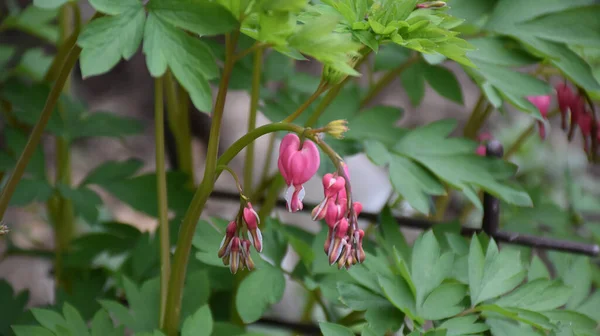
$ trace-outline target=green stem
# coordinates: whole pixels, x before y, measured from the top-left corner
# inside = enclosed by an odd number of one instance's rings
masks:
[[[256,120],[259,101],[260,96],[261,74],[263,50],[262,48],[257,48],[254,55],[252,82],[251,97],[250,106],[250,110],[248,124],[248,132],[249,132],[256,128]],[[252,179],[253,175],[254,161],[254,141],[247,146],[246,153],[244,171],[244,190],[250,194],[253,187]]]
[[[181,309],[181,303],[188,261],[196,225],[205,204],[214,186],[216,172],[221,123],[230,79],[233,69],[234,62],[233,58],[239,30],[234,33],[233,37],[228,34],[226,36],[226,54],[224,68],[213,113],[204,174],[203,180],[195,194],[183,220],[174,257],[173,268],[170,279],[167,303],[167,313],[162,328],[168,336],[176,336],[179,328]]]
[[[181,145],[180,156],[185,157],[185,161],[180,163],[183,167],[184,163],[189,171],[187,173],[189,176],[189,187],[195,187],[195,177],[193,155],[192,141],[190,121],[190,99],[189,95],[183,86],[179,85],[179,90],[178,94],[179,100],[179,111],[180,111],[178,120],[179,128],[178,132],[181,139]]]
[[[468,138],[474,139],[476,136],[476,130],[474,130],[474,126],[477,121],[479,117],[479,114],[485,103],[486,102],[483,93],[481,93],[466,123],[463,131],[463,135]]]
[[[508,159],[514,155],[529,138],[529,137],[535,133],[535,123],[528,126],[525,130],[524,129],[513,143],[507,150],[504,155],[504,159]]]
[[[327,90],[327,85],[322,81],[321,81],[318,86],[317,88],[309,98],[299,107],[291,114],[286,118],[282,121],[285,122],[292,122],[296,119],[315,101],[321,94]]]
[[[313,112],[305,124],[306,127],[313,127],[317,122],[320,117],[325,110],[337,96],[341,90],[342,87],[345,82],[343,82],[331,88]]]
[[[165,76],[155,79],[155,90],[154,94],[155,106],[155,130],[156,172],[156,180],[158,196],[157,202],[158,210],[158,225],[160,244],[160,322],[163,323],[165,318],[170,270],[170,248],[169,227],[168,214],[167,191],[165,164],[164,120],[164,79]]]
[[[240,196],[244,195],[243,189],[238,176],[236,172],[228,166],[227,165],[223,165],[221,166],[217,166],[217,174],[219,174],[223,171],[227,171],[233,178],[236,184],[237,189],[240,194]]]
[[[360,105],[361,109],[373,101],[384,88],[386,87],[405,70],[420,59],[415,55],[410,58],[405,62],[396,68],[386,73],[382,78],[377,81],[375,85],[370,88],[365,97],[361,100]]]

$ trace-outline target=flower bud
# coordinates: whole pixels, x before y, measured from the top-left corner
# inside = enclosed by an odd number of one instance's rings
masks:
[[[232,240],[231,244],[230,259],[230,270],[232,274],[233,274],[237,273],[240,263],[240,238],[235,236]]]
[[[346,125],[348,124],[347,120],[339,119],[341,120],[336,120],[332,121],[325,126],[326,133],[333,137],[337,139],[341,139],[343,138],[343,134],[349,130],[348,126]]]
[[[218,258],[222,258],[230,253],[231,242],[236,233],[237,229],[237,224],[235,221],[231,221],[227,226],[226,230],[226,234],[223,239],[221,243],[220,248],[218,252]]]

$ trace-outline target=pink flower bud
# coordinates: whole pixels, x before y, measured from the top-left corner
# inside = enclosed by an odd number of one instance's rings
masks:
[[[235,236],[232,240],[231,244],[230,259],[230,270],[232,274],[233,274],[237,273],[239,267],[240,261],[240,238]]]
[[[487,150],[485,145],[479,145],[476,150],[476,154],[480,156],[486,156],[486,152]]]
[[[530,96],[526,98],[539,110],[542,117],[547,118],[548,111],[551,101],[551,97],[548,95],[543,95],[539,96]],[[541,139],[545,139],[546,134],[544,122],[538,121],[538,128]]]
[[[346,218],[342,218],[336,225],[334,229],[333,240],[330,247],[328,255],[329,255],[329,261],[332,266],[337,260],[340,256],[343,247],[346,242],[346,238],[349,226],[348,222]]]
[[[364,262],[366,255],[363,248],[362,244],[365,233],[361,228],[357,232],[357,242],[356,246],[357,248],[355,252],[356,256],[356,260],[360,263]]]
[[[241,242],[241,256],[242,264],[250,271],[252,271],[255,267],[255,265],[251,257],[250,247],[251,243],[249,240],[245,239],[244,238]]]
[[[363,209],[363,207],[361,203],[357,201],[358,202],[354,202],[353,205],[354,211],[357,217],[359,216]]]
[[[232,239],[235,235],[237,230],[237,223],[234,221],[232,221],[227,225],[226,230],[226,234],[223,239],[221,243],[220,248],[218,252],[218,257],[221,258],[229,254]]]
[[[324,190],[324,194],[326,198],[335,197],[341,189],[345,187],[345,179],[340,176],[336,176],[330,173],[329,173],[324,176],[322,181]]]
[[[249,230],[257,228],[260,223],[260,219],[257,213],[253,208],[251,203],[249,201],[246,206],[243,210],[243,218],[246,223]]]
[[[344,201],[340,204],[341,203],[331,201],[328,204],[324,218],[328,226],[332,227],[342,218],[346,211],[346,200],[342,200]]]

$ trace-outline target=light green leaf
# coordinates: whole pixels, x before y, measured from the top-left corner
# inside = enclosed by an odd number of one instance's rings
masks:
[[[182,331],[181,330],[182,336],[210,336],[212,332],[213,326],[213,322],[212,315],[210,309],[208,305],[204,305],[196,312],[191,316],[187,318],[183,324]]]
[[[432,231],[427,231],[416,240],[413,246],[411,265],[411,276],[416,288],[416,303],[417,307],[422,306],[425,300],[435,288],[439,286],[446,277],[450,274],[453,263],[453,254],[449,252],[442,255],[440,247]]]
[[[35,6],[29,6],[15,15],[10,15],[3,20],[2,25],[3,30],[7,30],[11,29],[16,30],[20,30],[36,37],[38,37],[49,43],[55,44],[58,40],[59,34],[57,25],[53,24],[51,21],[55,19],[58,13],[58,8],[48,9]]]
[[[573,289],[572,294],[566,305],[567,309],[575,309],[579,307],[589,295],[592,283],[591,278],[591,266],[587,257],[580,256],[576,258],[571,264],[567,272],[560,274],[565,284]]]
[[[490,240],[486,254],[483,269],[481,269],[481,248],[479,244],[472,241],[469,260],[469,270],[470,294],[472,305],[474,306],[481,302],[497,297],[515,288],[524,279],[526,272],[522,264],[518,251],[512,250],[503,250],[499,252],[496,243],[492,240]]]
[[[352,336],[355,334],[350,329],[344,326],[337,324],[326,322],[320,322],[319,325],[320,329],[323,334],[323,336]]]
[[[67,303],[65,303],[63,307],[63,314],[69,329],[73,335],[89,336],[90,334],[87,327],[86,323],[83,319],[81,315],[74,307]]]
[[[456,315],[463,311],[465,307],[460,304],[466,294],[466,286],[459,284],[442,284],[431,292],[424,301],[419,313],[420,316],[427,320],[441,320]]]
[[[32,307],[31,311],[36,320],[40,323],[40,325],[46,328],[55,332],[57,331],[57,326],[62,326],[60,327],[67,328],[67,323],[61,315],[55,311],[47,309],[33,308]]]
[[[77,43],[82,49],[80,58],[82,75],[84,78],[105,73],[111,69],[118,63],[121,58],[129,60],[137,50],[142,40],[146,16],[142,4],[136,1],[137,5],[129,7],[123,12],[115,16],[102,17],[94,20],[86,25],[78,39]]]
[[[488,330],[490,327],[483,323],[477,323],[478,315],[469,315],[467,316],[457,317],[448,320],[442,323],[438,328],[447,330],[447,336],[460,336],[465,335],[478,334]]]
[[[141,5],[140,0],[89,0],[90,5],[95,9],[100,12],[111,15],[117,15],[123,13],[132,8],[139,8]]]
[[[528,281],[533,281],[539,279],[550,279],[550,274],[546,266],[542,260],[536,255],[535,255],[532,260],[529,268],[528,275]]]
[[[91,336],[119,336],[124,334],[124,326],[114,328],[113,323],[107,311],[101,308],[94,316],[91,323]]]
[[[549,84],[529,75],[515,71],[505,67],[486,62],[474,60],[474,62],[477,66],[477,71],[482,74],[485,79],[490,82],[493,86],[502,91],[522,97],[533,95],[543,95],[551,93],[552,89]]]
[[[71,0],[34,0],[33,2],[34,6],[45,9],[55,9],[60,7]]]
[[[345,133],[345,138],[360,140],[371,140],[380,141],[385,144],[392,145],[402,133],[403,130],[395,127],[394,126],[401,117],[403,110],[395,107],[387,106],[377,106],[361,112],[348,121],[349,131]]]
[[[515,28],[522,34],[534,36],[552,41],[584,46],[597,46],[600,39],[600,20],[596,20],[600,15],[600,5],[575,8],[551,13],[543,16],[537,17],[529,21],[518,24]]]
[[[463,99],[461,87],[453,72],[442,66],[425,66],[424,75],[429,84],[437,93],[446,98],[459,104],[463,104]]]
[[[219,72],[210,48],[200,40],[189,35],[165,22],[150,11],[145,27],[143,50],[145,54],[149,71],[153,77],[159,77],[163,75],[168,66],[181,84],[189,93],[193,103],[198,110],[210,113],[212,104],[212,93],[208,80],[216,78]]]
[[[435,177],[424,168],[418,164],[404,157],[396,155],[390,155],[391,158],[389,170],[390,180],[396,192],[403,196],[410,205],[418,211],[424,214],[429,214],[433,206],[432,201],[429,195],[440,195],[445,193],[444,188]]]
[[[399,277],[391,278],[379,276],[378,279],[380,285],[389,301],[397,308],[410,317],[415,316],[416,311],[415,300],[411,291],[405,280]]]
[[[536,59],[518,47],[518,45],[513,41],[499,37],[482,37],[468,40],[478,49],[469,52],[468,55],[472,60],[484,62],[504,66],[522,66],[536,63]]]
[[[365,153],[370,160],[375,164],[379,166],[386,166],[390,161],[391,157],[389,152],[384,144],[379,141],[375,140],[366,140],[364,143]]]
[[[535,311],[545,311],[557,308],[565,304],[568,300],[571,294],[571,289],[558,282],[544,279],[538,279],[521,286],[509,294],[496,300],[495,304],[501,307],[510,308],[517,308]]]
[[[259,319],[271,305],[281,300],[285,289],[285,279],[282,272],[278,269],[271,266],[265,265],[265,267],[260,268],[250,273],[250,275],[243,280],[238,290],[239,295],[236,295],[236,307],[240,316],[245,323],[250,323]]]
[[[200,36],[209,35],[217,35],[226,33],[234,29],[237,25],[237,21],[230,12],[224,7],[216,3],[212,2],[188,0],[151,0],[146,7],[156,16],[173,25],[197,34]]]
[[[580,313],[586,315],[592,319],[596,321],[600,321],[600,291],[596,291],[596,292],[586,299],[576,310]]]
[[[487,318],[486,323],[490,326],[490,330],[493,336],[511,336],[515,335],[524,336],[535,336],[540,335],[530,327],[526,325],[520,325],[514,322],[509,320],[505,320],[497,318]]]
[[[419,106],[425,94],[425,88],[424,65],[421,63],[415,63],[403,71],[400,77],[401,83],[409,98],[412,105],[416,107]]]
[[[118,302],[109,300],[99,300],[100,305],[109,312],[124,325],[130,328],[135,328],[136,323],[133,317],[127,308]]]
[[[363,311],[372,308],[379,307],[386,304],[387,300],[373,292],[360,286],[350,283],[338,283],[337,288],[341,301],[350,308],[357,311]]]
[[[404,314],[397,308],[388,304],[377,307],[368,308],[365,314],[365,318],[368,323],[369,328],[377,335],[385,334],[387,332],[396,332],[402,325],[404,321]]]
[[[53,55],[47,55],[45,51],[41,48],[33,48],[26,51],[22,56],[20,62],[15,69],[16,73],[23,74],[37,81],[42,81],[52,63],[53,59]],[[0,68],[2,65],[0,59]]]
[[[386,206],[381,210],[381,228],[384,240],[383,241],[388,252],[388,254],[392,255],[395,249],[401,254],[400,257],[406,262],[410,261],[411,249],[399,227],[397,222],[392,213],[390,207]]]

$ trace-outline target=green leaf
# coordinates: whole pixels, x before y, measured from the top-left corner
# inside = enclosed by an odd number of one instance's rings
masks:
[[[56,336],[49,330],[41,327],[35,326],[12,326],[12,330],[13,330],[16,336]]]
[[[487,318],[486,321],[490,328],[491,334],[495,336],[511,336],[515,335],[524,336],[535,336],[539,334],[530,327],[525,325],[520,325],[512,321],[499,319],[500,318]]]
[[[521,97],[533,95],[543,95],[551,93],[552,89],[549,84],[529,75],[515,71],[505,67],[482,61],[473,60],[477,67],[477,71],[482,74],[485,79],[490,82],[493,86],[502,91]]]
[[[346,138],[360,140],[380,141],[385,144],[392,145],[402,133],[402,129],[394,127],[404,111],[396,107],[386,106],[377,106],[361,112],[348,121],[349,131],[344,134]]]
[[[539,52],[553,65],[559,69],[571,80],[587,90],[592,91],[600,90],[600,85],[597,79],[593,75],[589,64],[587,63],[578,55],[566,45],[543,40],[538,38],[530,37],[520,37],[525,43]]]
[[[458,314],[463,311],[465,307],[460,303],[466,295],[466,286],[459,284],[442,284],[431,292],[427,297],[423,303],[419,315],[420,316],[428,320],[439,320],[451,317]]]
[[[118,302],[110,300],[99,300],[101,306],[113,315],[119,322],[128,327],[133,329],[136,325],[136,322],[133,316],[126,307]]]
[[[59,34],[57,26],[50,21],[55,19],[58,13],[58,8],[48,9],[35,6],[28,6],[17,14],[6,17],[2,23],[3,30],[7,30],[11,29],[16,30],[20,30],[29,34],[40,38],[47,42],[54,44],[57,42]]]
[[[491,299],[506,293],[515,288],[524,279],[526,272],[522,264],[518,251],[512,250],[503,250],[499,252],[496,243],[491,239],[484,260],[482,264],[482,250],[478,240],[474,236],[471,243],[469,255],[469,280],[471,303],[474,306],[481,302]]]
[[[265,265],[265,267],[260,268],[250,273],[250,275],[243,280],[238,290],[239,295],[236,295],[236,308],[242,320],[246,323],[250,323],[259,319],[271,305],[282,299],[285,288],[285,279],[280,269]]]
[[[124,334],[124,326],[122,326],[115,328],[111,319],[109,315],[105,309],[100,309],[94,316],[91,322],[91,336],[119,336]]]
[[[101,185],[109,183],[117,182],[120,180],[125,179],[133,175],[143,166],[143,162],[137,159],[128,159],[123,161],[108,161],[103,163],[95,168],[89,173],[81,184],[81,185],[96,184]]]
[[[473,61],[479,61],[504,66],[523,66],[533,64],[537,62],[537,59],[533,57],[520,48],[514,41],[500,37],[483,37],[468,40],[478,49],[469,52],[468,55]]]
[[[392,213],[391,208],[387,206],[382,209],[380,222],[385,246],[389,254],[392,255],[395,249],[400,252],[402,259],[406,261],[410,260],[411,253],[411,249],[399,227],[397,222]]]
[[[181,330],[182,336],[210,336],[212,332],[213,328],[213,321],[211,311],[208,305],[204,305],[196,312],[191,316],[187,318],[183,324],[182,331]]]
[[[203,1],[198,1],[188,0],[184,1],[178,0],[152,0],[148,3],[147,7],[154,15],[173,25],[188,31],[198,34],[199,36],[224,34],[234,29],[237,25],[237,21],[230,12],[224,7],[216,3]]]
[[[567,272],[560,274],[565,284],[573,289],[572,294],[566,305],[567,309],[575,309],[579,307],[589,295],[592,283],[591,280],[591,266],[587,257],[577,257],[570,265]]]
[[[75,212],[88,222],[88,223],[93,224],[97,222],[99,213],[98,207],[102,205],[102,201],[97,193],[86,187],[81,187],[74,189],[61,183],[57,184],[57,189],[64,198],[72,201],[74,206]]]
[[[12,206],[23,206],[29,204],[33,202],[44,202],[48,200],[51,196],[54,190],[47,180],[30,179],[22,178],[18,183],[15,191],[9,203]]]
[[[388,70],[392,70],[404,63],[410,56],[410,50],[401,46],[394,44],[389,44],[380,48],[379,52],[375,56],[374,71]]]
[[[550,13],[519,24],[514,28],[520,31],[524,35],[530,35],[552,41],[584,46],[597,46],[600,39],[600,23],[597,19],[600,14],[600,6],[595,6],[579,7],[557,12]]]
[[[52,56],[46,54],[42,48],[33,48],[28,50],[23,54],[19,63],[15,69],[16,73],[22,74],[31,78],[37,81],[42,81],[47,72],[50,67],[53,60]],[[0,68],[1,66],[1,60],[0,62]]]
[[[78,39],[77,43],[82,49],[80,59],[82,75],[84,78],[105,73],[112,69],[121,59],[129,60],[137,50],[142,40],[146,17],[143,5],[137,1],[130,0],[131,5],[124,11],[118,15],[98,18],[86,25]]]
[[[117,15],[122,13],[132,8],[140,7],[141,4],[139,0],[89,0],[90,5],[95,9],[100,12],[111,15]]]
[[[210,48],[203,42],[168,24],[151,11],[147,19],[144,34],[144,43],[143,50],[146,55],[146,61],[150,72],[153,77],[161,77],[169,67],[179,82],[189,93],[193,103],[199,111],[207,112],[211,111],[212,101],[212,93],[208,80],[216,78],[219,72]]]
[[[532,260],[528,273],[528,278],[527,276],[529,282],[539,279],[550,279],[550,274],[546,266],[542,260],[536,255],[535,255]]]
[[[586,299],[576,310],[580,313],[586,315],[592,319],[596,321],[600,321],[600,291],[596,291],[596,292]]]
[[[341,301],[350,308],[357,311],[363,311],[372,308],[379,307],[386,304],[387,300],[375,293],[360,286],[350,283],[338,283],[337,288]]]
[[[509,308],[519,308],[534,311],[545,311],[557,308],[566,304],[571,294],[571,289],[558,282],[544,279],[538,279],[521,286],[509,294],[496,300],[495,304],[501,307]]]
[[[45,9],[53,9],[61,7],[63,5],[72,0],[34,0],[33,2],[34,6]]]
[[[410,317],[414,317],[416,313],[415,299],[409,287],[404,279],[400,277],[391,278],[379,276],[378,279],[380,285],[385,295],[394,306]]]
[[[424,66],[422,62],[418,62],[405,69],[400,76],[401,83],[407,94],[409,98],[412,105],[416,107],[419,106],[425,94],[425,87]]]
[[[424,73],[425,78],[429,84],[437,93],[446,98],[459,104],[463,104],[463,99],[461,87],[453,72],[442,66],[425,66]]]
[[[348,328],[344,326],[341,325],[328,322],[320,322],[319,325],[320,329],[323,334],[323,336],[353,336],[354,332]]]
[[[68,325],[68,329],[70,330],[73,335],[79,335],[83,336],[90,335],[86,323],[83,319],[81,315],[71,304],[65,303],[63,307],[63,314]]]
[[[95,112],[91,113],[80,113],[78,120],[75,120],[73,125],[69,125],[68,131],[73,139],[87,137],[121,137],[138,134],[142,132],[144,127],[143,126],[138,119],[121,116],[108,112]]]
[[[416,299],[417,307],[422,306],[425,300],[435,288],[439,286],[442,282],[450,273],[453,263],[453,254],[449,252],[442,254],[440,247],[432,231],[428,231],[415,240],[413,247],[411,265],[411,274],[413,282],[416,287]]]
[[[374,307],[368,308],[365,314],[365,318],[368,323],[369,328],[377,335],[386,334],[388,331],[392,332],[396,332],[402,325],[404,321],[404,314],[394,306],[388,305],[382,305],[378,307]]]
[[[16,164],[18,157],[25,147],[29,138],[27,136],[23,131],[13,128],[5,126],[3,130],[4,134],[4,142],[7,150],[12,157],[0,160],[0,169],[7,171],[11,171]],[[46,178],[46,172],[44,152],[39,144],[33,153],[28,165],[27,166],[25,172],[31,175],[37,179],[42,180]]]
[[[466,316],[458,317],[447,320],[440,325],[439,325],[438,329],[446,329],[447,333],[446,336],[459,336],[464,335],[479,334],[484,332],[488,330],[490,327],[483,323],[477,323],[478,316],[474,315],[470,315]]]
[[[282,224],[275,218],[270,217],[265,220],[265,228],[262,232],[264,241],[268,241],[270,243],[264,245],[261,257],[272,262],[274,266],[278,267],[281,263],[287,252],[288,246],[287,238],[284,234],[281,229]]]
[[[55,311],[47,309],[33,308],[32,307],[31,311],[33,315],[40,325],[54,332],[57,332],[57,327],[67,328],[67,323],[61,315]]]

